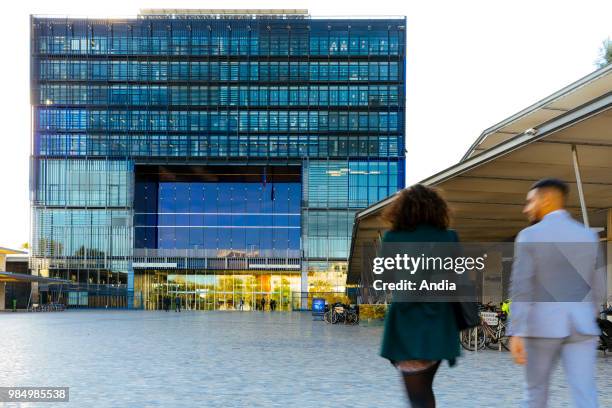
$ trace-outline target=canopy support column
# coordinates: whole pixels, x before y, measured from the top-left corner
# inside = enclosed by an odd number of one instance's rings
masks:
[[[5,308],[5,295],[6,283],[4,282],[0,282],[0,310],[4,310]],[[6,271],[6,255],[4,254],[0,254],[0,271]]]
[[[581,209],[582,213],[583,223],[587,229],[590,227],[589,222],[586,204],[585,201],[581,175],[580,170],[577,150],[576,145],[572,145],[572,154],[573,164],[578,191]]]
[[[607,250],[606,265],[608,272],[608,296],[606,300],[609,306],[612,306],[612,208],[608,208],[608,212],[606,230],[606,246]]]
[[[6,282],[0,282],[0,311],[5,310],[5,296]]]

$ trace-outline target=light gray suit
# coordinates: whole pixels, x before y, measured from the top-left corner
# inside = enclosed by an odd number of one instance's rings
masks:
[[[597,269],[598,239],[596,234],[571,218],[565,210],[558,210],[548,214],[538,223],[521,231],[515,240],[515,257],[512,272],[510,295],[512,300],[509,330],[509,335],[524,337],[527,354],[526,377],[526,407],[547,407],[549,379],[560,356],[575,406],[587,408],[597,407],[597,394],[595,381],[596,337],[600,332],[596,322],[599,308],[605,297],[605,282]]]

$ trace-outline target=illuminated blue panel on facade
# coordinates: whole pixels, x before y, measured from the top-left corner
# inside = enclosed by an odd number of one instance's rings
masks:
[[[301,183],[278,183],[263,185],[259,183],[230,183],[172,182],[150,183],[137,183],[135,206],[135,247],[140,248],[231,250],[255,252],[262,250],[299,250],[301,234]]]

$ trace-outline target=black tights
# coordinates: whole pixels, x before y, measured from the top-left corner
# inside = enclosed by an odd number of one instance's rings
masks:
[[[432,389],[434,377],[441,362],[437,362],[436,364],[418,373],[402,373],[409,400],[412,408],[435,408],[435,397]]]

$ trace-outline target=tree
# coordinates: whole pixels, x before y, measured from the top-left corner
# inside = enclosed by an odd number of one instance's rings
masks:
[[[321,293],[333,292],[333,288],[330,282],[326,280],[321,279],[317,279],[309,283],[310,288],[309,289],[310,292]]]
[[[596,64],[598,68],[602,68],[606,66],[612,62],[612,39],[608,38],[603,41],[600,49],[600,53],[598,58]]]
[[[94,248],[87,248],[83,245],[77,249],[74,254],[76,257],[83,258],[87,257],[89,259],[100,259],[104,258],[105,254],[105,252]]]
[[[39,255],[52,257],[55,256],[63,256],[63,244],[57,241],[45,238],[39,238],[39,244],[38,248]]]

